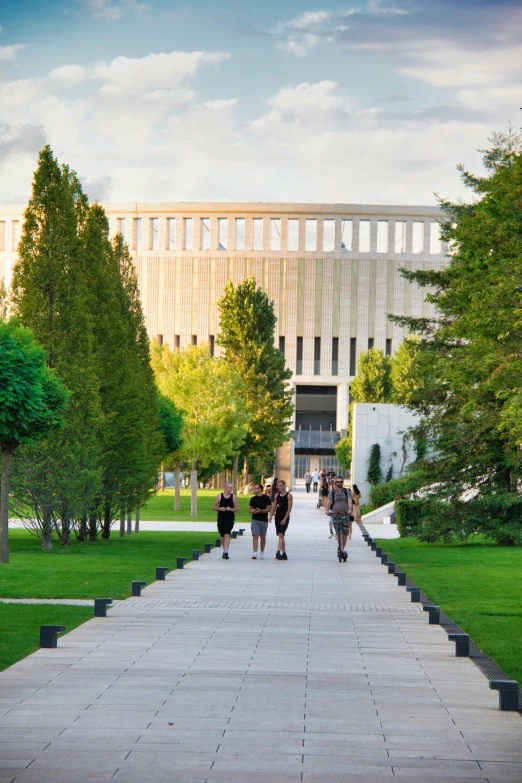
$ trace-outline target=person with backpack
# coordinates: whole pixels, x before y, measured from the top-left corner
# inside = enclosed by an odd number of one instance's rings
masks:
[[[340,540],[340,544],[338,552],[340,556],[347,557],[346,549],[345,549],[349,531],[351,517],[353,509],[351,491],[343,486],[344,481],[342,477],[336,477],[334,486],[328,495],[325,508],[325,513],[332,517],[333,525],[336,534]]]

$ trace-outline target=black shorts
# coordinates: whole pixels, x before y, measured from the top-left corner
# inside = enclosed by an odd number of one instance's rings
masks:
[[[289,522],[289,518],[284,524],[281,524],[276,518],[275,520],[275,526],[276,534],[278,535],[282,534],[284,536],[288,527]]]
[[[218,531],[221,537],[223,537],[226,535],[230,535],[234,526],[234,521],[221,521],[217,523]]]

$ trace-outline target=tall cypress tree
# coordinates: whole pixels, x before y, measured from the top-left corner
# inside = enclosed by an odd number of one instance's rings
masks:
[[[100,481],[100,452],[98,439],[100,412],[97,377],[94,364],[92,319],[86,303],[85,259],[78,232],[78,209],[82,199],[81,189],[77,178],[65,167],[60,166],[47,145],[40,153],[33,183],[32,194],[24,216],[24,226],[13,276],[13,303],[23,325],[29,327],[45,350],[47,364],[58,373],[71,393],[66,413],[64,428],[42,442],[22,448],[15,462],[16,483],[31,511],[44,548],[50,548],[53,526],[61,522],[63,544],[68,542],[71,523],[85,515],[99,489]]]

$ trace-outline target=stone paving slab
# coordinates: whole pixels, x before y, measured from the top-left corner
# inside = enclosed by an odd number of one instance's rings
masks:
[[[60,638],[57,650],[40,650],[0,674],[0,783],[75,783],[114,780],[129,783],[218,783],[298,783],[376,783],[384,778],[419,783],[474,781],[485,783],[522,780],[522,722],[518,714],[498,712],[498,695],[489,690],[487,680],[469,659],[457,659],[443,629],[427,625],[427,617],[363,543],[358,529],[349,545],[349,563],[338,564],[326,521],[309,495],[298,491],[288,535],[289,562],[276,562],[273,529],[265,561],[252,561],[250,535],[233,541],[230,562],[222,561],[219,549],[144,589],[143,596],[116,603],[105,618],[95,618]]]

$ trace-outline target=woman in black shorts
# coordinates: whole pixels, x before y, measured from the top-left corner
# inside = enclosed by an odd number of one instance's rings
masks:
[[[229,559],[229,555],[230,535],[234,526],[235,517],[235,513],[238,509],[237,500],[232,492],[232,484],[225,483],[223,493],[217,496],[213,505],[213,510],[217,511],[217,525],[219,534],[221,537],[222,546],[223,550],[222,559]]]
[[[323,475],[320,480],[320,494],[321,494],[323,509],[326,505],[326,499],[328,496],[330,490],[329,485],[329,481],[327,477]]]
[[[293,503],[293,499],[292,494],[287,491],[285,480],[279,480],[277,486],[277,493],[273,502],[270,514],[270,522],[275,516],[275,526],[278,537],[278,550],[276,554],[276,559],[281,560],[288,560],[286,552],[285,535],[290,519],[290,514]]]

